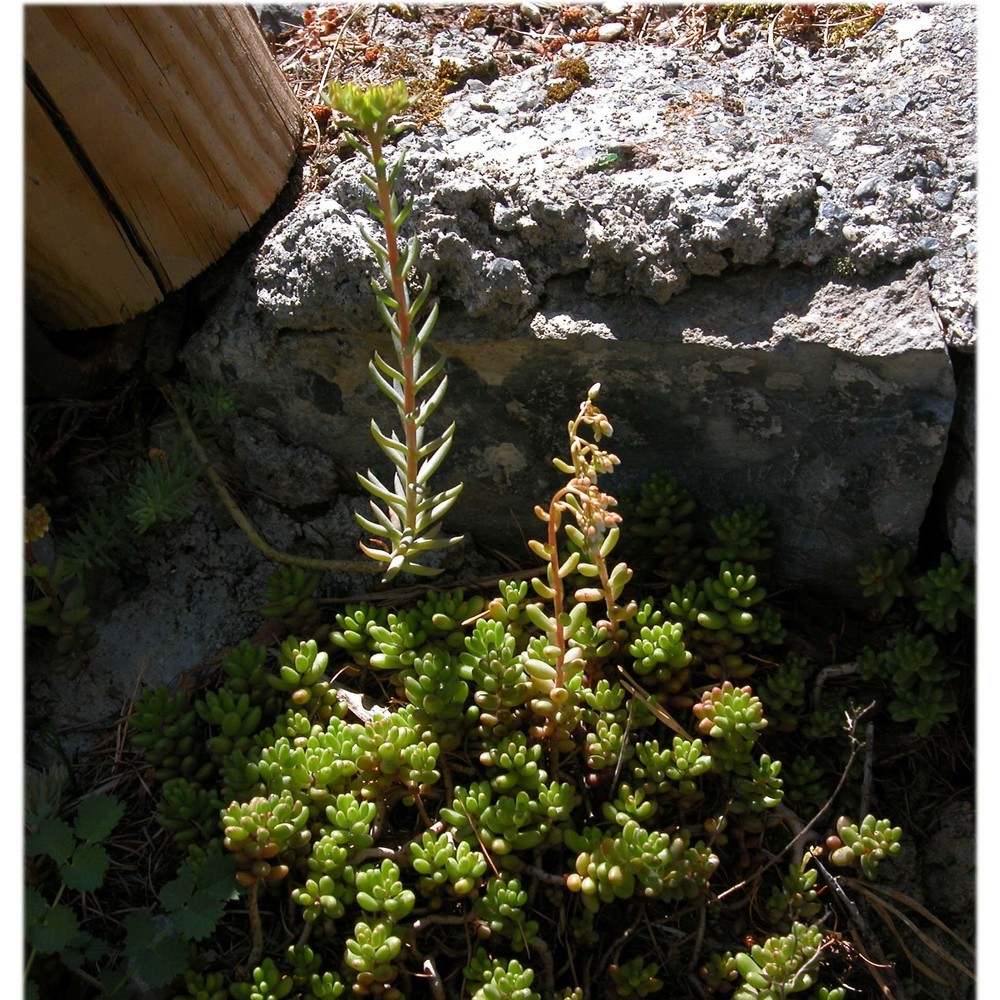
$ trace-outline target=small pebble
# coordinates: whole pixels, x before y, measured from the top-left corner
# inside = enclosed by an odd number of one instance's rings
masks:
[[[530,23],[535,26],[540,26],[542,23],[542,15],[540,10],[534,3],[523,3],[520,7],[520,14]]]
[[[597,29],[598,40],[602,42],[610,42],[620,37],[625,31],[625,25],[619,22],[611,22],[600,26]]]

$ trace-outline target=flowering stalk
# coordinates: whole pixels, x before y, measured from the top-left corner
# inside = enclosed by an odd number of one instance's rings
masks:
[[[359,547],[368,557],[385,566],[382,582],[387,582],[403,571],[427,577],[441,572],[416,560],[423,554],[456,544],[462,537],[440,538],[441,521],[461,492],[462,483],[436,494],[429,490],[428,482],[451,448],[455,424],[430,441],[424,441],[425,423],[443,399],[448,379],[444,375],[427,398],[418,402],[418,395],[440,374],[445,362],[443,356],[423,370],[420,355],[437,321],[436,303],[419,326],[416,321],[430,294],[429,276],[411,303],[407,280],[419,254],[419,240],[414,236],[400,248],[400,230],[412,208],[412,198],[400,207],[393,190],[404,161],[401,156],[390,169],[384,157],[385,142],[403,132],[407,125],[393,125],[393,119],[408,109],[410,101],[402,80],[388,87],[373,86],[364,91],[352,84],[332,84],[325,102],[349,118],[355,134],[346,137],[371,165],[375,176],[363,175],[363,180],[378,200],[367,205],[368,212],[383,228],[384,244],[361,232],[375,254],[385,282],[371,281],[380,313],[391,333],[397,364],[392,365],[376,352],[368,368],[377,387],[397,406],[403,434],[384,434],[374,419],[371,423],[372,436],[395,468],[392,488],[384,484],[370,471],[358,480],[386,509],[373,500],[370,504],[373,518],[356,515],[360,525],[377,537]]]
[[[618,564],[609,573],[607,559],[618,540],[621,517],[611,509],[616,503],[614,498],[600,490],[597,476],[611,472],[620,459],[600,446],[601,439],[612,436],[612,425],[595,403],[600,387],[599,383],[592,386],[577,416],[568,424],[571,464],[555,457],[554,466],[572,478],[554,494],[547,510],[536,506],[535,513],[547,526],[546,544],[536,541],[529,542],[533,552],[547,562],[547,584],[534,579],[535,590],[543,597],[552,601],[552,637],[559,652],[556,663],[556,687],[562,687],[567,644],[571,632],[584,616],[583,611],[566,616],[563,580],[573,573],[596,579],[600,586],[577,588],[573,594],[576,604],[581,605],[604,599],[608,620],[602,623],[611,635],[618,624],[635,614],[635,605],[621,606],[617,601],[632,574],[625,563]],[[564,511],[572,514],[577,525],[567,524],[564,530],[576,548],[564,562],[560,561],[558,537]],[[594,440],[590,442],[579,433],[584,425],[591,427]]]

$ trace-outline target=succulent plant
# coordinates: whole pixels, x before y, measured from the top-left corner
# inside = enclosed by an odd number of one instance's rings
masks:
[[[275,962],[269,958],[265,958],[260,965],[253,969],[251,982],[232,984],[229,989],[231,997],[235,1000],[281,1000],[290,996],[295,985],[291,975],[280,972]]]
[[[658,803],[655,797],[648,797],[644,788],[638,787],[634,789],[627,783],[623,783],[618,786],[614,800],[606,801],[602,804],[602,813],[606,819],[623,827],[630,821],[648,825],[658,811]]]
[[[336,615],[328,652],[314,639],[286,638],[270,666],[264,649],[247,643],[226,654],[222,684],[202,696],[193,711],[167,692],[136,706],[148,733],[164,719],[173,732],[160,753],[179,767],[188,734],[213,749],[217,770],[203,779],[164,770],[160,815],[181,842],[198,850],[214,811],[246,899],[255,949],[238,996],[400,998],[425,982],[436,997],[463,979],[466,996],[582,999],[581,973],[554,950],[566,933],[585,950],[583,975],[599,975],[606,996],[650,996],[678,978],[623,937],[609,948],[605,936],[654,902],[686,935],[707,919],[710,940],[767,928],[765,942],[707,955],[700,971],[707,988],[745,1000],[795,995],[841,1000],[842,989],[821,986],[823,931],[812,854],[770,876],[764,828],[789,814],[776,809],[785,797],[808,813],[829,796],[825,759],[803,741],[845,729],[846,683],[823,690],[819,709],[801,724],[810,685],[809,664],[793,652],[778,660],[760,646],[779,643],[784,624],[768,607],[751,558],[765,558],[763,511],[750,507],[716,523],[718,569],[673,587],[667,600],[630,597],[631,566],[611,559],[622,537],[615,501],[598,484],[617,462],[604,446],[611,426],[596,404],[596,385],[569,426],[570,458],[555,465],[567,478],[539,514],[546,535],[530,547],[546,564],[531,582],[501,582],[492,600],[453,590],[429,592],[402,608],[349,605]],[[943,689],[950,670],[938,639],[918,634],[860,654],[855,681],[887,687],[889,711],[934,711],[922,692]],[[827,841],[833,865],[858,864],[869,878],[880,860],[898,852],[898,829],[868,817],[857,827],[843,820],[838,841]],[[709,904],[720,867],[729,881],[737,864],[755,906],[743,915]],[[277,907],[256,902],[283,899],[281,932],[299,935],[282,959],[261,960],[260,918],[274,919]],[[477,937],[476,950],[454,959],[446,937],[461,922]],[[788,747],[787,732],[796,732],[788,769],[774,755]],[[759,686],[739,685],[743,672],[757,670]],[[549,907],[566,915],[557,931]]]
[[[466,650],[460,656],[461,675],[473,692],[472,700],[475,707],[470,716],[478,722],[481,735],[491,733],[500,738],[518,725],[519,708],[527,703],[531,690],[531,682],[525,670],[524,660],[518,653],[518,638],[507,631],[500,620],[480,619],[465,642]]]
[[[265,666],[268,656],[267,648],[248,639],[244,639],[235,647],[231,649],[222,657],[221,669],[225,676],[225,686],[235,695],[248,694],[252,703],[266,706],[268,715],[277,714],[270,709],[277,707],[278,699],[270,689],[265,679]]]
[[[502,873],[488,879],[484,890],[475,901],[473,908],[477,933],[480,938],[488,939],[495,935],[503,936],[511,941],[515,946],[530,945],[538,931],[538,923],[527,918],[523,908],[528,902],[528,894],[517,876]]]
[[[394,188],[404,163],[401,156],[390,169],[385,160],[385,143],[407,128],[393,123],[411,104],[402,79],[388,87],[373,86],[363,90],[353,84],[332,83],[323,100],[350,120],[351,130],[344,134],[373,170],[374,176],[363,174],[362,179],[378,201],[367,206],[370,214],[383,229],[384,244],[362,231],[377,260],[385,285],[371,283],[382,316],[390,332],[395,353],[395,365],[375,354],[369,369],[376,386],[391,400],[399,416],[404,435],[385,434],[374,420],[370,423],[373,437],[395,470],[392,486],[385,485],[374,473],[358,474],[359,481],[372,496],[370,517],[356,516],[360,525],[374,536],[369,544],[361,543],[361,550],[384,568],[383,581],[388,582],[402,571],[425,577],[441,572],[423,561],[428,554],[461,542],[461,537],[440,537],[441,522],[461,493],[461,483],[436,494],[429,489],[429,481],[450,450],[456,425],[452,424],[432,440],[425,440],[427,421],[441,403],[447,386],[447,375],[441,379],[428,397],[418,403],[418,394],[430,386],[443,369],[444,357],[423,369],[422,354],[437,320],[437,304],[417,326],[418,318],[430,294],[429,278],[412,302],[407,282],[419,256],[419,239],[414,235],[401,250],[398,232],[412,210],[412,199],[399,207]]]
[[[505,793],[521,789],[536,793],[548,777],[546,771],[541,768],[543,747],[537,742],[528,743],[526,733],[515,731],[491,745],[488,741],[480,755],[480,761],[484,766],[496,769],[489,782],[494,792]]]
[[[917,735],[923,737],[929,736],[934,729],[943,724],[957,711],[957,705],[953,697],[939,684],[926,682],[922,682],[916,686],[902,691],[889,704],[888,708],[893,721],[900,723],[914,722]]]
[[[693,711],[698,721],[697,731],[712,738],[708,750],[715,761],[730,768],[736,762],[746,760],[760,733],[768,724],[762,703],[749,686],[737,688],[728,680],[721,685],[705,691],[700,702],[693,706]]]
[[[524,608],[527,602],[528,588],[528,581],[507,581],[501,580],[498,584],[499,594],[488,603],[486,611],[490,618],[502,625],[505,634],[511,636],[516,642],[520,640],[527,622]]]
[[[404,888],[400,878],[400,868],[392,859],[385,858],[378,867],[368,865],[358,868],[355,873],[356,901],[365,911],[395,922],[405,919],[412,909],[416,898],[412,890]]]
[[[867,879],[874,879],[877,865],[888,857],[898,855],[902,850],[901,840],[903,832],[901,828],[891,826],[889,819],[879,819],[868,813],[860,824],[853,823],[848,817],[839,817],[837,824],[837,836],[827,843],[831,849],[830,862],[840,867],[847,867],[858,863]],[[837,839],[841,842],[840,847],[836,844]]]
[[[697,618],[698,624],[704,628],[716,631],[725,629],[742,635],[752,634],[759,628],[759,624],[748,609],[759,603],[766,595],[765,589],[759,585],[754,567],[748,563],[723,561],[720,566],[717,578],[706,577],[703,588],[707,600],[711,606],[701,611]]]
[[[389,612],[385,624],[372,624],[368,630],[375,652],[369,657],[368,665],[379,670],[396,671],[411,666],[428,641],[428,635],[423,626],[423,617],[415,609],[404,613]]]
[[[566,877],[566,886],[572,892],[579,892],[586,908],[594,910],[617,899],[627,899],[638,893],[647,898],[690,899],[702,893],[719,859],[701,843],[691,847],[687,830],[671,834],[647,830],[635,820],[627,819],[616,837],[589,834],[566,830],[565,843],[578,852],[573,872]]]
[[[186,969],[183,975],[185,993],[174,996],[174,1000],[228,1000],[231,995],[226,985],[226,978],[224,974],[217,972],[211,972],[203,974],[191,969]]]
[[[780,887],[774,887],[766,903],[768,917],[773,927],[789,929],[797,922],[810,922],[819,915],[822,909],[815,886],[818,876],[818,869],[809,867],[810,855],[806,853],[800,862],[791,862],[783,876]]]
[[[611,996],[621,998],[649,996],[660,991],[663,987],[662,981],[656,977],[661,970],[656,962],[646,962],[643,956],[637,956],[622,964],[612,964],[608,970],[612,988]]]
[[[215,771],[214,763],[203,754],[197,731],[197,711],[186,707],[184,693],[180,690],[170,690],[165,684],[144,690],[134,704],[128,720],[132,728],[132,743],[141,748],[148,762],[154,769],[154,776],[160,784],[172,777],[186,777],[198,782],[209,780]]]
[[[408,706],[393,712],[380,713],[358,731],[357,740],[358,754],[357,765],[362,781],[361,793],[364,798],[378,798],[393,784],[402,785],[410,794],[422,795],[441,778],[436,762],[441,748],[437,742],[425,742],[414,720],[414,710]]]
[[[783,639],[783,631],[772,610],[767,615],[760,605],[767,593],[759,583],[754,566],[745,563],[724,561],[720,565],[717,575],[705,577],[700,587],[691,580],[682,587],[674,585],[665,609],[670,620],[683,626],[687,647],[694,653],[695,660],[714,680],[743,679],[752,675],[756,669],[755,662],[744,658],[741,652],[750,640],[760,643],[763,625],[767,641]]]
[[[785,784],[787,797],[792,805],[806,813],[813,811],[824,803],[829,793],[829,783],[826,771],[822,768],[814,755],[792,756],[786,763],[785,771],[786,777]]]
[[[783,781],[780,777],[782,763],[766,754],[761,754],[758,759],[740,763],[734,767],[731,776],[731,786],[734,793],[727,806],[727,813],[744,815],[742,822],[743,828],[750,828],[745,813],[759,813],[779,805],[783,798]],[[763,823],[754,822],[752,828],[759,831],[763,828]]]
[[[942,656],[933,634],[919,636],[911,632],[905,632],[897,636],[889,648],[879,653],[866,646],[858,656],[858,672],[866,680],[879,681],[888,686],[893,694],[888,703],[889,712],[894,721],[902,723],[915,722],[917,735],[926,736],[957,711],[957,705],[947,683],[955,677],[955,673]]]
[[[481,844],[492,855],[505,856],[512,853],[531,850],[548,843],[554,825],[567,819],[576,801],[576,794],[568,784],[555,782],[544,785],[532,793],[522,789],[512,794],[494,795],[489,782],[481,781],[455,789],[452,806],[441,808],[440,815],[455,828],[456,835],[472,843]]]
[[[676,478],[660,473],[655,473],[637,487],[622,493],[620,508],[628,526],[628,538],[636,540],[629,544],[628,551],[632,561],[641,571],[653,574],[669,584],[681,584],[692,576],[700,575],[703,551],[697,542],[694,522],[691,518],[697,506],[688,491],[680,486]]]
[[[766,704],[769,721],[779,732],[792,732],[796,729],[806,702],[808,667],[805,657],[795,652],[790,652],[779,662],[768,670],[757,686],[762,703]]]
[[[949,633],[956,631],[959,614],[970,618],[974,611],[974,591],[966,581],[971,571],[971,565],[968,561],[958,562],[949,554],[943,554],[937,567],[926,572],[915,581],[914,588],[917,594],[916,609],[930,626],[939,633]]]
[[[479,949],[473,957],[466,970],[465,976],[469,987],[479,987],[470,995],[472,1000],[541,1000],[540,994],[531,988],[534,981],[534,970],[524,966],[516,959],[489,958],[485,951]]]
[[[733,985],[739,978],[739,971],[736,966],[735,955],[729,951],[724,952],[713,952],[708,955],[703,963],[698,969],[698,975],[710,992],[726,995],[732,991]]]
[[[469,692],[468,683],[462,677],[459,659],[443,649],[430,647],[424,654],[415,658],[411,666],[400,673],[406,697],[413,709],[413,718],[417,727],[437,742],[444,751],[453,750],[461,743],[468,714],[466,703]]]
[[[344,965],[354,972],[353,993],[360,996],[378,995],[385,1000],[404,1000],[404,995],[394,984],[398,978],[399,969],[396,963],[400,955],[403,943],[392,922],[387,920],[364,919],[355,923],[353,935],[346,939]]]
[[[461,588],[442,592],[432,591],[415,603],[414,610],[420,618],[422,626],[431,641],[438,639],[452,648],[460,649],[463,644],[464,636],[462,629],[463,623],[480,615],[486,607],[486,600],[482,595],[477,594],[466,597]]]
[[[217,825],[219,811],[223,804],[217,792],[183,777],[174,777],[164,782],[161,788],[156,818],[158,824],[169,832],[176,844],[184,846],[194,842],[204,844],[211,840]]]
[[[773,537],[763,503],[746,506],[712,521],[710,526],[718,542],[717,546],[708,548],[705,553],[707,559],[714,561],[757,563],[767,560],[772,554],[772,550],[761,543]]]
[[[609,767],[617,767],[631,760],[634,755],[634,749],[628,735],[631,726],[630,715],[634,703],[631,699],[627,708],[623,704],[626,692],[619,684],[613,686],[603,677],[596,685],[583,691],[587,707],[582,714],[587,731],[584,738],[584,749],[587,766],[591,771],[600,771]]]
[[[637,638],[629,647],[629,652],[635,659],[633,666],[636,674],[642,677],[648,677],[650,681],[670,692],[679,692],[688,685],[692,655],[686,648],[684,642],[684,629],[680,623],[665,623],[642,627]]]
[[[488,863],[484,855],[467,841],[457,841],[448,831],[437,835],[428,829],[422,835],[421,840],[410,842],[411,866],[419,874],[418,887],[424,895],[432,899],[436,897],[439,887],[445,887],[453,896],[464,897],[474,895],[478,889],[481,878],[486,872]]]
[[[253,737],[260,729],[263,712],[261,705],[252,703],[249,691],[238,694],[224,686],[215,691],[208,691],[194,704],[198,715],[217,732],[205,744],[215,759],[219,760],[235,750],[247,751],[253,743]]]
[[[733,996],[734,1000],[770,1000],[806,991],[817,985],[819,966],[817,957],[823,942],[823,935],[818,927],[795,922],[787,935],[769,937],[761,945],[753,945],[749,953],[736,953],[734,960],[742,980]],[[827,1000],[831,1000],[838,991],[826,991]]]
[[[357,604],[348,604],[344,611],[336,613],[335,620],[338,627],[330,633],[330,641],[343,649],[360,665],[367,665],[372,654],[379,651],[371,637],[370,628],[375,625],[384,627],[388,622],[389,609],[381,609],[368,602]]]
[[[887,548],[881,548],[875,552],[872,562],[861,567],[859,571],[859,581],[864,596],[876,598],[878,610],[884,615],[889,611],[896,600],[903,597],[906,592],[906,572],[913,558],[913,552],[906,548],[893,551]]]
[[[539,604],[527,604],[524,611],[543,634],[539,642],[529,642],[525,668],[539,695],[530,702],[534,711],[548,720],[539,730],[560,751],[572,749],[570,736],[576,724],[574,709],[582,676],[584,649],[569,642],[589,617],[586,604],[603,603],[606,617],[597,622],[615,642],[628,636],[623,624],[636,613],[637,605],[631,601],[620,603],[621,595],[633,572],[623,561],[610,568],[607,561],[618,541],[620,516],[613,509],[617,501],[598,487],[599,476],[612,472],[620,460],[601,445],[613,432],[610,422],[595,402],[601,386],[594,383],[581,405],[577,417],[568,424],[570,461],[554,458],[555,468],[571,477],[553,496],[547,509],[536,507],[534,512],[546,527],[546,540],[530,540],[530,549],[547,564],[545,580],[535,577],[531,581],[535,592],[552,606],[551,614]],[[576,588],[569,595],[564,581],[574,573],[593,581],[593,586]],[[560,529],[575,548],[564,561],[560,547]],[[583,428],[589,428],[590,437],[583,436]]]
[[[297,990],[304,990],[304,997],[308,1000],[333,1000],[344,995],[346,987],[336,973],[323,970],[322,956],[316,952],[307,944],[298,944],[289,947],[287,954],[288,963],[292,969],[292,979]]]
[[[355,902],[354,867],[346,866],[335,874],[326,873],[307,876],[303,882],[294,886],[291,891],[291,898],[301,909],[303,919],[309,924],[326,921],[332,929],[334,923],[346,913],[347,907]]]
[[[288,876],[288,866],[277,859],[284,853],[294,852],[307,844],[312,835],[307,825],[309,812],[305,804],[286,790],[276,795],[255,797],[246,803],[233,802],[222,812],[223,843],[227,850],[233,852],[240,867],[236,877],[240,884],[249,886],[261,881],[276,881]]]
[[[320,582],[319,574],[294,565],[279,565],[268,579],[265,592],[266,604],[258,610],[264,618],[280,618],[291,628],[299,632],[309,634],[316,630],[321,620],[321,615],[315,594]]]
[[[351,785],[359,770],[356,756],[361,728],[338,721],[334,724],[304,738],[276,737],[260,750],[255,762],[248,762],[244,771],[263,794],[289,792],[308,804],[314,811],[327,808],[341,792]]]

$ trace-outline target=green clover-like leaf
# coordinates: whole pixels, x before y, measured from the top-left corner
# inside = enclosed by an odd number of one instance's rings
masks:
[[[112,832],[124,813],[125,805],[115,797],[107,794],[95,794],[83,799],[78,808],[74,823],[74,829],[78,837],[86,843],[95,844],[105,839]]]
[[[44,854],[61,864],[68,861],[74,850],[74,839],[72,830],[66,822],[56,817],[49,817],[39,826],[38,830],[28,836],[25,841],[25,854],[29,857]]]
[[[28,943],[41,954],[57,954],[67,947],[78,931],[79,927],[77,916],[69,906],[61,903],[52,906],[48,906],[38,918],[26,921],[25,934]],[[37,903],[33,903],[31,909],[37,909]]]
[[[124,951],[133,974],[153,989],[167,984],[188,966],[187,943],[174,933],[171,925],[163,921],[157,921],[150,912],[141,912],[132,915],[129,920]]]
[[[109,863],[107,852],[98,844],[84,843],[77,846],[68,862],[59,866],[60,875],[68,888],[81,892],[93,892],[102,885]]]

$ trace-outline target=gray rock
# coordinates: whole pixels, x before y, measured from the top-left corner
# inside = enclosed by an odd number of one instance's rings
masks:
[[[677,476],[712,514],[762,500],[780,527],[786,583],[820,584],[836,596],[855,597],[855,569],[878,543],[914,543],[944,461],[957,396],[948,348],[971,352],[974,341],[975,148],[975,86],[973,9],[934,7],[907,26],[905,11],[887,13],[884,28],[844,48],[809,55],[796,46],[755,43],[736,58],[710,64],[690,51],[622,44],[581,47],[593,79],[564,102],[545,101],[554,67],[544,64],[459,92],[442,114],[441,127],[405,137],[402,186],[415,200],[407,231],[421,236],[420,272],[431,275],[442,312],[431,344],[447,355],[450,386],[440,414],[459,425],[455,447],[439,477],[467,483],[449,526],[499,548],[535,531],[532,509],[555,485],[549,459],[565,450],[565,425],[592,382],[603,382],[602,404],[615,424],[622,485],[664,470]],[[380,455],[368,434],[369,418],[390,419],[366,372],[371,352],[389,347],[368,288],[376,263],[357,226],[370,227],[357,158],[332,165],[324,192],[307,197],[272,230],[253,262],[187,347],[184,357],[194,377],[239,385],[243,412],[273,429],[276,440],[326,457],[343,490]],[[275,488],[282,459],[269,448],[266,463],[234,447],[231,458],[241,479],[294,510],[294,490]],[[957,478],[950,517],[953,540],[972,537],[968,479]],[[850,78],[857,102],[835,99]]]
[[[262,31],[266,37],[273,39],[280,38],[294,28],[304,24],[304,12],[311,4],[301,3],[295,4],[264,3],[250,5],[256,15]]]

